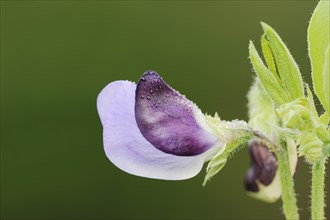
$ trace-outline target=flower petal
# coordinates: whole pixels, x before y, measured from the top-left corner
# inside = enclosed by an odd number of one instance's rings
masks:
[[[157,148],[163,152],[175,155],[186,156],[198,155],[206,151],[213,146],[216,141],[216,137],[206,130],[208,127],[205,122],[204,116],[198,107],[192,102],[167,85],[159,75],[153,71],[146,71],[137,85],[135,104],[135,114],[138,127],[145,138]]]
[[[134,110],[135,102],[135,96],[136,84],[126,81],[116,81],[106,86],[99,96],[98,101],[98,110],[104,127],[103,136],[105,153],[112,163],[124,171],[134,175],[157,179],[174,180],[179,180],[191,178],[200,172],[204,162],[218,146],[222,146],[220,142],[215,147],[208,151],[197,156],[185,157],[168,154],[161,151],[156,148],[143,137],[136,123]],[[103,97],[107,94],[111,94],[109,98]]]
[[[119,90],[123,87],[123,85],[127,84],[127,82],[123,81],[114,81],[116,82],[109,83],[99,94],[97,100],[97,107],[98,113],[102,124],[103,126],[106,118],[107,109],[108,111],[110,104],[110,103],[116,95]]]

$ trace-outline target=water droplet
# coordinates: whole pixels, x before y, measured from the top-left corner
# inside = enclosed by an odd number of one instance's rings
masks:
[[[142,94],[141,97],[143,100],[145,98]]]
[[[150,93],[151,94],[153,94],[153,90],[151,88]]]
[[[141,77],[141,81],[145,81],[144,82],[147,80],[143,77]]]
[[[146,98],[149,100],[152,98],[148,95]]]

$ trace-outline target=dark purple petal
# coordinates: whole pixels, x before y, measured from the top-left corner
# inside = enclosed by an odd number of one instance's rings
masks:
[[[201,154],[206,151],[216,142],[216,138],[206,131],[207,127],[204,117],[196,105],[190,101],[166,84],[160,76],[155,71],[146,71],[143,75],[137,85],[135,109],[135,115],[138,126],[143,136],[158,149],[166,153],[182,156],[189,156]]]
[[[249,143],[249,150],[252,161],[252,165],[248,171],[245,180],[245,186],[246,190],[253,192],[259,191],[258,182],[264,184],[262,185],[267,186],[271,184],[276,174],[277,166],[277,160],[275,156],[263,143],[252,140]]]

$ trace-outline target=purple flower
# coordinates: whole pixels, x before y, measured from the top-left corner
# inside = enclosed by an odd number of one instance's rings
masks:
[[[137,84],[127,81],[116,81],[109,84],[100,92],[97,101],[97,107],[103,128],[103,137],[105,153],[112,163],[124,171],[134,175],[157,179],[174,180],[179,180],[191,178],[200,172],[204,162],[212,158],[214,154],[223,148],[223,142],[219,139],[217,134],[207,123],[204,115],[198,107],[192,102],[166,84],[162,78],[154,71],[146,71]]]

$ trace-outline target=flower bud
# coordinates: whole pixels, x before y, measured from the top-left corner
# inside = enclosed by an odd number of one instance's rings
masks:
[[[245,184],[245,188],[249,193],[249,195],[263,201],[268,202],[275,202],[279,198],[281,194],[281,190],[279,182],[279,176],[277,172],[277,160],[274,154],[261,142],[254,140],[249,141],[249,150],[252,162],[251,166],[246,175],[244,183]]]
[[[250,155],[252,160],[252,164],[246,175],[245,180],[245,187],[249,195],[253,197],[262,201],[272,203],[277,201],[281,196],[282,191],[281,188],[280,174],[278,169],[277,160],[276,156],[262,142],[251,140],[249,143],[249,147]],[[295,142],[291,139],[287,139],[287,147],[289,158],[289,162],[291,174],[293,177],[296,171],[298,159],[297,156],[296,146]]]
[[[296,100],[292,102],[281,105],[277,110],[277,114],[281,119],[283,123],[283,125],[287,128],[295,128],[302,129],[307,127],[305,126],[309,126],[308,124],[310,120],[310,114],[308,100],[304,97]]]
[[[328,129],[327,128],[325,125],[320,123],[316,129],[316,133],[319,138],[324,142],[330,142],[330,130]]]
[[[323,143],[319,138],[318,136],[312,133],[306,132],[301,134],[297,141],[297,144],[300,145],[299,150],[298,148],[299,154],[299,156],[305,156],[308,162],[312,163],[318,160],[322,157],[322,149]]]

